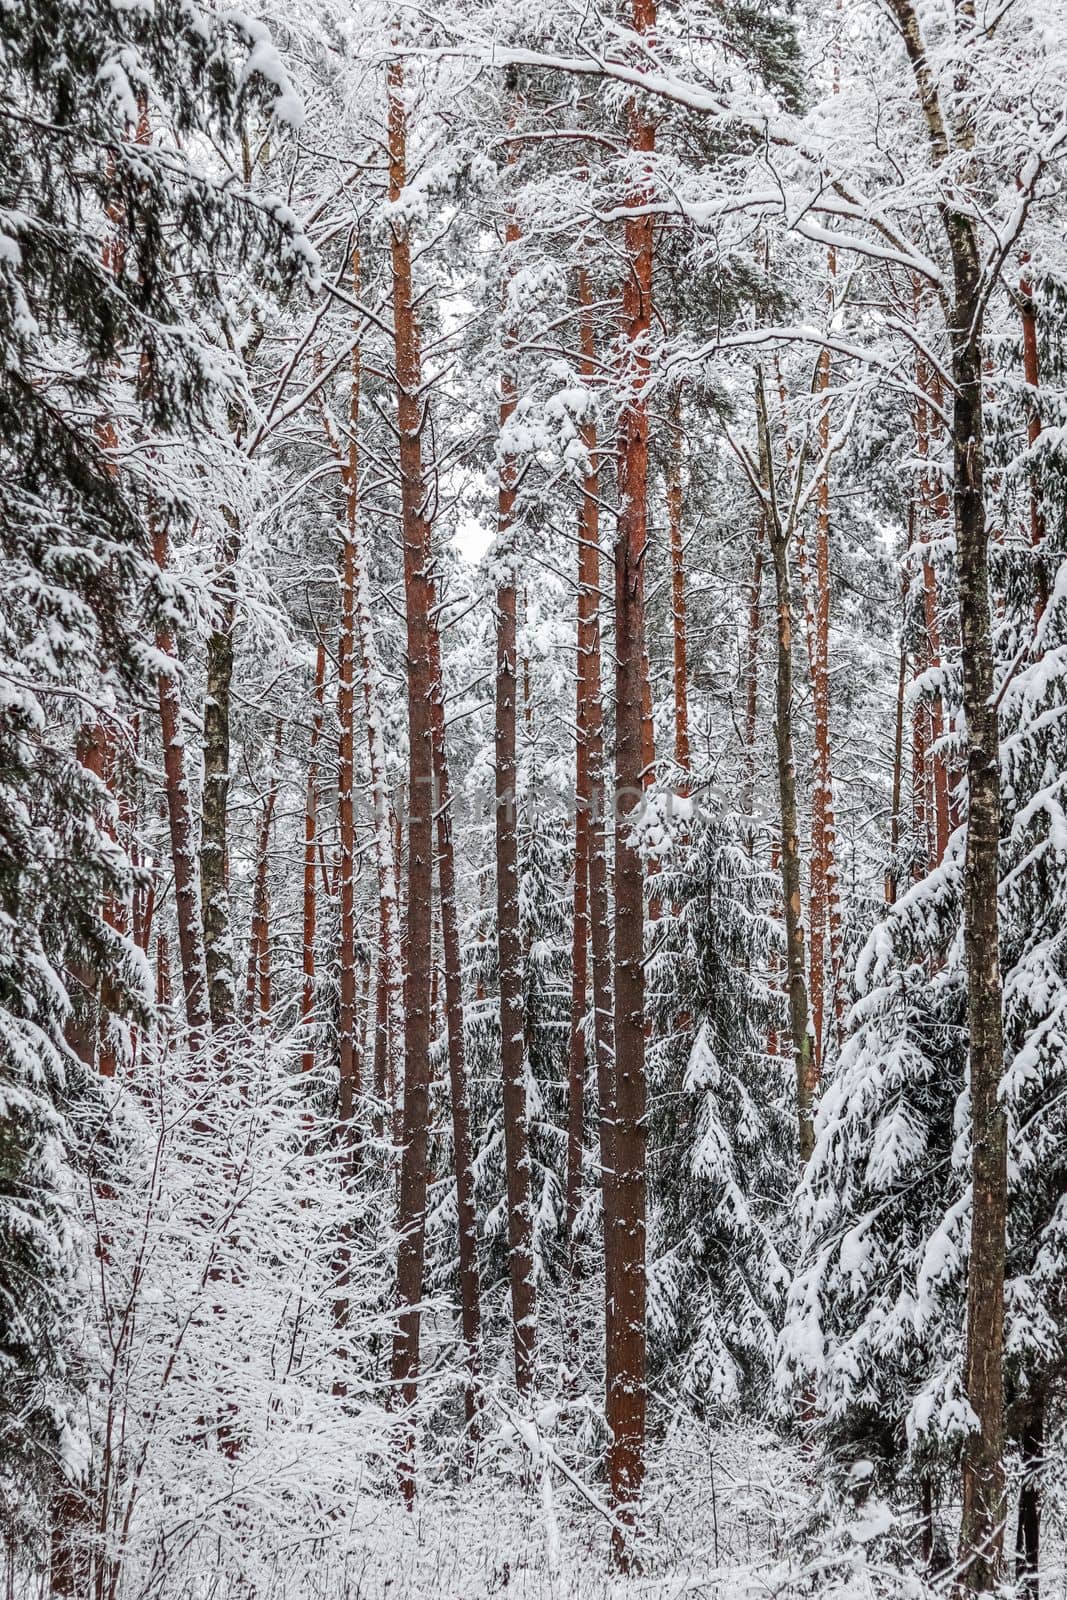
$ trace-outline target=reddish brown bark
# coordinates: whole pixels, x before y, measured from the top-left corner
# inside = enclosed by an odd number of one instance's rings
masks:
[[[317,830],[318,749],[323,723],[326,654],[324,642],[320,639],[317,647],[315,677],[314,706],[305,802],[303,901],[303,927],[301,1020],[305,1033],[305,1044],[302,1056],[302,1069],[306,1072],[312,1071],[315,1064],[313,1025],[316,968],[315,951],[317,912],[316,836]]]
[[[628,358],[627,393],[620,421],[618,530],[615,551],[616,638],[615,865],[615,1070],[614,1175],[605,1189],[605,1248],[610,1260],[614,1305],[606,1353],[607,1419],[610,1437],[609,1476],[612,1498],[623,1522],[633,1517],[643,1482],[647,1392],[646,1363],[646,1104],[644,992],[644,904],[642,862],[632,834],[631,815],[641,803],[643,783],[642,710],[644,675],[644,564],[647,540],[648,415],[645,391],[649,369],[648,346],[652,305],[653,227],[649,215],[633,215],[625,223],[622,325]],[[644,100],[635,96],[629,103],[629,146],[639,172],[654,148],[654,126]],[[636,35],[649,36],[657,22],[654,0],[633,0],[632,23]],[[628,1543],[617,1529],[612,1544],[618,1565],[629,1565]],[[630,200],[638,212],[648,199],[645,181],[639,177]]]
[[[514,330],[505,329],[499,419],[502,439],[498,494],[498,543],[502,576],[497,591],[495,734],[495,830],[497,881],[497,930],[505,1157],[508,1210],[509,1265],[516,1388],[524,1396],[533,1387],[536,1352],[536,1305],[523,1006],[523,960],[520,931],[517,790],[517,708],[516,465],[506,443],[506,429],[516,405],[516,380],[513,363]],[[521,235],[509,212],[504,244],[513,251]]]
[[[420,1341],[420,1304],[423,1286],[428,1149],[433,833],[433,754],[430,709],[433,687],[430,659],[433,597],[430,505],[422,459],[424,416],[421,388],[421,342],[412,281],[411,246],[406,221],[396,217],[390,230],[407,650],[409,746],[408,871],[404,999],[405,1025],[403,1132],[399,1188],[397,1291],[399,1314],[392,1355],[392,1377],[402,1404],[411,1405],[416,1397]],[[389,197],[395,205],[406,183],[406,128],[401,64],[393,63],[388,74]],[[408,1505],[414,1504],[413,1437],[409,1435],[401,1468],[401,1487]]]

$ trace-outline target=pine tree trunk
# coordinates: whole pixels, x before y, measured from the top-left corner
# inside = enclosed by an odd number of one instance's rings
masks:
[[[685,561],[683,543],[683,498],[682,475],[683,433],[681,419],[681,385],[676,385],[670,399],[667,479],[666,483],[672,607],[674,717],[674,759],[679,772],[680,791],[687,794],[691,770],[689,730],[685,574]]]
[[[968,1561],[967,1584],[974,1593],[993,1588],[1002,1567],[1004,1511],[1004,1428],[1003,1349],[1007,1187],[1007,1129],[999,1094],[1003,1063],[1002,987],[999,960],[998,895],[1001,812],[999,747],[983,472],[981,256],[971,220],[954,214],[950,227],[956,295],[952,331],[954,505],[959,595],[963,704],[967,733],[968,818],[964,870],[964,930],[970,1042],[971,1146],[973,1196],[968,1283],[965,1388],[979,1427],[967,1437],[964,1451],[961,1556]]]
[[[1007,1196],[1007,1127],[999,1096],[1003,1064],[1002,986],[999,956],[998,895],[1001,814],[999,737],[983,466],[983,253],[973,215],[944,203],[940,212],[952,265],[953,299],[949,320],[954,400],[952,429],[954,522],[959,594],[960,647],[966,739],[968,811],[963,884],[964,947],[968,1000],[972,1202],[964,1376],[965,1391],[978,1426],[966,1437],[963,1456],[960,1556],[966,1587],[975,1594],[994,1589],[1003,1569],[1004,1485],[1004,1290]],[[931,76],[921,26],[911,0],[889,0],[910,65],[929,136],[931,165],[936,171],[949,159],[950,148],[936,83]],[[956,133],[963,151],[970,146],[971,132],[966,123]],[[974,28],[973,8],[961,6],[968,30]]]
[[[178,678],[174,671],[159,676],[159,706],[180,957],[186,1016],[191,1046],[194,1050],[202,1043],[209,1027],[208,986],[192,812],[185,768],[185,750],[181,716],[181,698]],[[153,528],[154,559],[159,570],[165,570],[169,562],[168,537],[165,523],[156,517]],[[160,653],[176,664],[175,642],[168,628],[157,633],[157,647]]]
[[[215,1032],[232,1024],[236,1017],[236,972],[228,892],[228,802],[230,775],[230,704],[234,659],[234,634],[237,606],[235,569],[240,547],[240,529],[235,511],[222,507],[227,530],[220,544],[216,580],[218,619],[206,642],[206,680],[203,719],[203,780],[201,804],[200,883],[209,1004],[212,1026]]]
[[[761,514],[757,525],[754,550],[752,578],[749,592],[744,671],[745,700],[744,803],[745,814],[754,821],[749,831],[748,850],[750,856],[754,853],[755,843],[754,816],[755,805],[756,757],[760,643],[762,632],[762,589],[765,554],[765,517]]]
[[[339,1008],[338,1013],[340,1121],[353,1124],[361,1092],[361,1068],[357,1038],[357,985],[355,888],[356,866],[355,811],[355,700],[354,691],[357,596],[360,572],[358,544],[359,494],[358,489],[358,435],[360,392],[360,350],[353,341],[349,398],[349,433],[347,451],[343,456],[344,521],[342,531],[338,706],[339,738],[338,795],[340,924],[339,931]],[[358,298],[360,282],[359,251],[352,251],[353,292]],[[357,1136],[354,1126],[346,1129],[353,1152]]]
[[[618,529],[615,550],[616,642],[615,857],[615,1086],[612,1182],[605,1188],[605,1246],[614,1302],[606,1349],[607,1419],[610,1437],[608,1465],[612,1499],[623,1522],[634,1517],[643,1482],[647,1399],[646,1348],[646,1109],[644,986],[644,893],[642,861],[632,833],[632,815],[642,804],[645,752],[643,748],[644,628],[644,562],[646,549],[649,427],[645,390],[649,369],[648,343],[652,306],[653,230],[650,216],[637,214],[625,222],[622,324],[628,362],[627,395],[620,420]],[[642,165],[654,147],[654,127],[643,101],[633,98],[629,105],[629,146],[636,164]],[[647,37],[655,29],[655,0],[633,0],[632,23],[636,35]],[[626,1570],[631,1553],[618,1529],[612,1538],[616,1563]],[[647,197],[639,180],[631,198],[636,210]]]
[[[269,934],[269,856],[270,836],[277,796],[278,778],[278,763],[282,734],[282,721],[277,719],[268,788],[263,808],[257,842],[249,952],[246,979],[243,1021],[250,1025],[258,1010],[261,1022],[268,1021],[271,1005],[271,988]]]
[[[898,888],[898,874],[897,855],[899,851],[903,778],[903,755],[905,712],[905,693],[908,657],[905,632],[902,627],[900,646],[897,688],[895,698],[893,759],[892,768],[889,863],[885,879],[885,901],[887,905],[895,904]]]
[[[367,558],[359,528],[357,433],[361,376],[360,351],[354,342],[351,361],[350,434],[347,450],[343,448],[332,414],[320,395],[320,408],[328,443],[341,465],[346,511],[343,536],[341,665],[353,656],[358,642],[373,812],[375,860],[379,898],[379,980],[383,987],[380,1006],[382,1023],[375,1022],[374,1069],[375,1129],[384,1132],[383,1113],[387,1105],[392,1116],[403,1055],[404,1027],[403,979],[399,901],[399,848],[393,841],[384,738],[381,682],[371,603]],[[344,744],[346,723],[342,719],[342,796],[354,784],[354,730],[350,748]],[[359,253],[352,252],[353,296],[360,294]],[[350,704],[349,724],[354,717],[354,700],[339,704],[339,712]],[[347,834],[347,812],[341,813],[342,840]],[[342,687],[347,683],[342,669]],[[352,770],[343,764],[350,759]]]
[[[830,602],[829,535],[830,527],[829,464],[822,469],[817,487],[814,574],[803,571],[809,616],[809,661],[811,677],[814,736],[809,960],[813,1072],[816,1085],[821,1074],[825,1027],[826,941],[829,932],[831,1000],[839,1034],[843,1017],[841,982],[843,967],[843,924],[838,877],[829,711],[829,616]],[[830,380],[830,352],[820,352],[815,392],[825,394]],[[830,444],[829,413],[825,407],[819,421],[819,445],[824,459]],[[835,270],[831,252],[831,274]]]
[[[439,635],[435,617],[430,632],[432,690],[431,709],[437,827],[438,878],[456,1190],[461,1327],[466,1353],[468,1375],[465,1390],[465,1413],[468,1430],[475,1437],[477,1425],[481,1330],[477,1213],[471,1141],[462,986],[462,967],[452,826],[450,777],[447,757],[444,688]]]
[[[584,1096],[587,1062],[585,1030],[588,998],[589,914],[589,768],[587,720],[588,662],[585,644],[587,599],[583,583],[584,552],[582,520],[580,515],[579,526],[577,646],[576,655],[576,706],[575,811],[572,916],[571,1006],[568,1069],[568,1133],[565,1211],[570,1273],[576,1281],[578,1276],[576,1225],[581,1199],[582,1161],[584,1142]]]
[[[801,894],[801,878],[792,723],[792,608],[788,554],[789,530],[782,525],[775,500],[774,469],[762,376],[758,375],[756,397],[760,447],[760,467],[768,510],[767,528],[775,576],[777,632],[776,709],[775,732],[781,824],[780,865],[786,929],[786,955],[790,1024],[796,1070],[799,1156],[802,1167],[807,1164],[814,1147],[813,1110],[816,1084],[808,1016],[808,1002]]]
[[[598,430],[591,416],[582,425],[582,437],[590,465],[582,486],[578,529],[579,641],[578,687],[584,697],[579,722],[584,732],[588,794],[587,850],[589,887],[588,908],[591,953],[600,1166],[605,1218],[614,1205],[607,1193],[614,1179],[614,1028],[609,879],[602,680],[599,499],[600,489]],[[580,321],[581,376],[591,388],[598,377],[591,287],[587,270],[581,266],[578,273]],[[605,1339],[609,1345],[615,1300],[611,1272],[611,1253],[605,1249]]]
[[[324,642],[319,639],[316,656],[314,706],[305,807],[303,894],[303,919],[301,1023],[305,1034],[305,1044],[302,1056],[302,1070],[311,1072],[315,1064],[313,1027],[316,967],[317,879],[316,867],[318,784],[318,747],[322,732],[326,655]]]
[[[498,498],[498,541],[502,576],[497,591],[495,734],[495,824],[497,887],[497,928],[505,1157],[508,1210],[509,1265],[516,1388],[524,1396],[533,1388],[536,1348],[536,1307],[523,1005],[523,961],[520,932],[517,791],[517,621],[514,458],[506,452],[501,462]],[[500,429],[503,436],[516,404],[515,377],[508,352],[515,339],[510,329],[505,334],[505,363],[501,378]],[[505,244],[513,249],[520,235],[509,216]]]
[[[400,1313],[392,1353],[392,1377],[402,1403],[410,1407],[416,1399],[420,1341],[420,1304],[423,1289],[428,1151],[433,841],[433,756],[430,708],[433,686],[430,660],[433,595],[431,528],[422,456],[421,340],[413,294],[410,239],[405,221],[396,219],[390,229],[406,618],[409,744],[408,879],[404,997],[405,1029],[403,1127],[399,1191],[397,1296]],[[395,205],[406,183],[406,136],[402,67],[397,62],[389,68],[389,197]],[[400,1470],[402,1491],[409,1506],[414,1503],[413,1434],[409,1438]]]

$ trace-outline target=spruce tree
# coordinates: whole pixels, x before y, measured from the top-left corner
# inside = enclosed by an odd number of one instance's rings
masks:
[[[83,1013],[73,1034],[90,1063],[95,1055],[98,999],[114,1012],[145,1004],[148,978],[121,924],[132,881],[116,798],[130,746],[129,706],[151,682],[156,589],[148,510],[179,523],[189,512],[162,487],[150,452],[126,468],[123,446],[206,434],[226,369],[210,339],[220,312],[220,273],[240,255],[267,284],[312,267],[288,214],[200,171],[193,153],[206,133],[223,145],[238,141],[245,112],[260,101],[260,124],[297,110],[263,28],[172,0],[151,8],[113,6],[105,0],[17,0],[0,14],[0,455],[2,599],[0,607],[0,1344],[4,1375],[0,1405],[0,1469],[5,1504],[40,1534],[56,1480],[80,1470],[72,1407],[77,1365],[69,1344],[76,1297],[82,1292],[77,1235],[69,1217],[74,1156],[89,1082],[66,1041],[75,1004]],[[180,283],[194,273],[198,322],[192,322]]]

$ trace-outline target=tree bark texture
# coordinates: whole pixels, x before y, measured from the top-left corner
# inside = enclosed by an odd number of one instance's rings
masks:
[[[523,1005],[523,959],[520,930],[517,789],[517,708],[516,467],[504,436],[516,403],[516,379],[510,354],[515,332],[505,329],[500,411],[501,455],[498,500],[498,537],[501,573],[497,594],[495,729],[495,830],[497,881],[497,929],[505,1154],[515,1379],[520,1395],[528,1394],[533,1387],[536,1347],[536,1302]],[[504,243],[512,249],[520,237],[517,226],[509,214]]]
[[[164,627],[156,634],[159,653],[175,663],[175,670],[159,676],[159,705],[166,794],[175,894],[176,916],[186,1018],[192,1049],[202,1043],[209,1028],[208,984],[195,843],[195,831],[185,766],[185,749],[175,643],[169,628]],[[156,517],[153,528],[154,559],[161,572],[169,566],[169,544],[165,522]]]
[[[780,863],[786,932],[786,958],[790,1024],[796,1072],[799,1159],[806,1166],[814,1147],[813,1110],[816,1083],[809,1025],[804,932],[801,899],[801,879],[792,719],[792,609],[788,552],[789,528],[782,523],[776,501],[773,460],[763,380],[758,375],[756,397],[760,447],[760,465],[767,515],[766,521],[775,578],[777,629],[776,705],[775,732],[781,827]]]
[[[461,1328],[466,1354],[465,1414],[468,1431],[477,1432],[481,1329],[477,1215],[471,1139],[462,986],[462,966],[452,825],[450,776],[447,757],[444,688],[439,635],[435,617],[430,634],[432,690],[431,709],[435,788],[438,878],[454,1160],[457,1196],[457,1223]]]
[[[681,416],[681,388],[679,384],[672,390],[668,421],[668,463],[666,477],[666,489],[671,586],[674,711],[674,757],[682,793],[687,792],[691,771],[691,758],[689,732],[685,562],[683,542],[683,497],[682,464],[684,439]]]
[[[320,639],[317,646],[315,676],[314,703],[305,804],[303,881],[301,1022],[304,1030],[305,1043],[302,1055],[302,1071],[311,1072],[316,1064],[313,1032],[316,968],[317,880],[316,870],[318,791],[318,748],[322,732],[325,684],[326,651],[324,642]]]
[[[428,487],[425,481],[422,446],[425,416],[421,387],[421,341],[412,281],[411,244],[406,221],[395,219],[390,230],[407,655],[409,756],[408,787],[408,870],[404,997],[404,1096],[399,1188],[397,1291],[399,1314],[392,1355],[392,1376],[400,1402],[410,1407],[416,1399],[420,1343],[420,1309],[424,1270],[428,1148],[433,858],[433,754],[430,704],[433,691],[430,642],[434,593]],[[389,197],[395,205],[406,184],[406,132],[402,65],[393,63],[388,72]],[[414,1502],[413,1437],[410,1433],[401,1467],[401,1487],[408,1505]]]
[[[605,1246],[614,1302],[606,1353],[607,1417],[610,1438],[608,1466],[612,1499],[623,1522],[633,1518],[643,1483],[647,1396],[646,1301],[646,1115],[644,935],[644,891],[642,861],[632,831],[633,812],[642,804],[645,753],[643,748],[644,628],[644,569],[647,541],[649,419],[645,392],[649,371],[648,342],[652,313],[653,228],[650,216],[634,215],[625,222],[622,327],[628,364],[619,440],[619,511],[615,551],[616,652],[615,843],[615,1084],[612,1182],[605,1188]],[[654,126],[644,101],[635,96],[629,103],[629,147],[638,169],[654,149]],[[655,0],[633,0],[632,23],[635,34],[646,37],[655,29]],[[612,1543],[617,1564],[626,1569],[631,1556],[625,1539],[617,1528]],[[638,179],[632,199],[636,211],[646,198],[644,183]]]

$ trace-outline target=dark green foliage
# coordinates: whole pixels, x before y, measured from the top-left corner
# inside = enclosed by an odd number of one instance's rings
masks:
[[[225,24],[191,4],[119,7],[106,0],[18,0],[0,11],[0,1045],[0,1479],[4,1500],[40,1535],[62,1463],[74,1464],[71,1329],[81,1253],[67,1218],[71,1160],[89,1092],[63,1036],[73,1020],[89,1061],[95,1050],[98,998],[118,1013],[146,1000],[147,976],[138,954],[102,911],[128,902],[132,882],[113,792],[131,772],[129,706],[150,688],[155,581],[147,508],[148,472],[157,514],[176,520],[183,511],[143,445],[204,434],[228,375],[212,337],[223,313],[225,273],[238,265],[270,284],[293,278],[301,266],[296,230],[283,212],[196,170],[205,135],[236,148],[245,112],[265,87],[249,51],[276,77],[265,34],[254,24]]]

